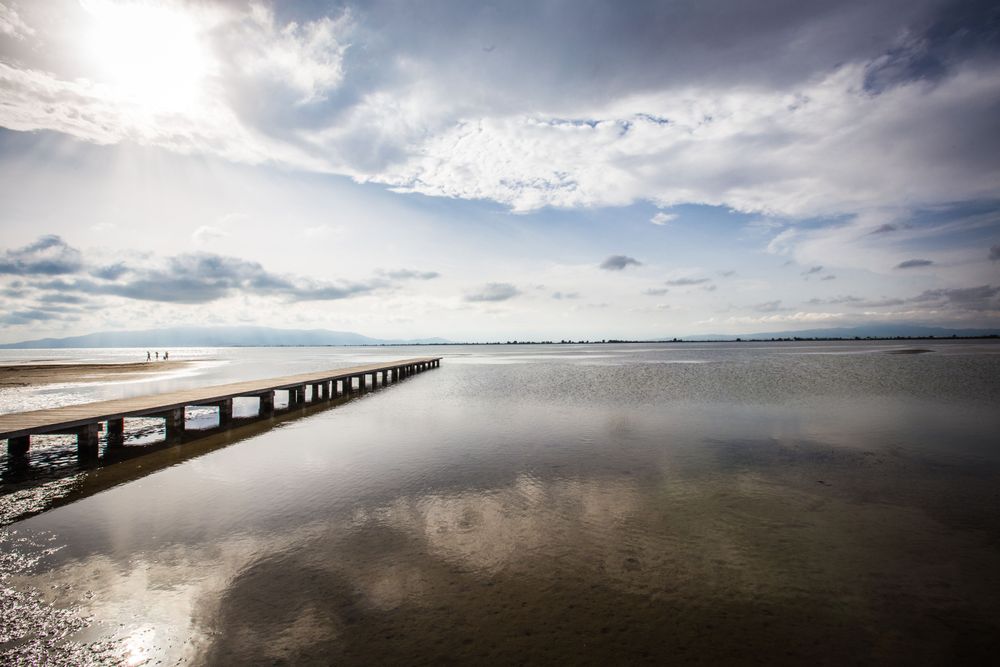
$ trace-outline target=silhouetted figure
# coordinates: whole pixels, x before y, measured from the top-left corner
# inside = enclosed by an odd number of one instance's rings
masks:
[[[159,360],[159,352],[157,352],[159,351],[155,352],[156,358],[156,360]]]
[[[163,357],[164,361],[168,360],[169,355],[169,351],[165,351]]]
[[[147,362],[151,360],[152,359],[151,354],[148,350],[147,352]]]

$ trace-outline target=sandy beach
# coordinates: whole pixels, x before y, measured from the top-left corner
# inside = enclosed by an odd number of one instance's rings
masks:
[[[0,366],[0,388],[20,387],[71,382],[103,382],[137,376],[163,373],[183,369],[191,363],[187,361],[161,361],[159,362],[75,364],[17,364]]]

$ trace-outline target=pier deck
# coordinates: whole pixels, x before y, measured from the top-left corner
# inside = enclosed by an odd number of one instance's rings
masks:
[[[274,410],[274,391],[289,391],[289,407],[304,404],[306,400],[306,387],[312,386],[312,402],[355,393],[354,380],[358,379],[358,392],[367,388],[367,376],[372,376],[371,386],[383,384],[440,365],[440,357],[423,357],[388,362],[198,388],[151,395],[87,403],[19,413],[0,415],[0,440],[8,440],[8,451],[11,456],[22,456],[28,452],[31,435],[58,434],[73,434],[77,436],[79,454],[96,456],[101,422],[107,422],[108,444],[112,445],[123,439],[124,419],[138,417],[163,417],[166,421],[166,436],[169,441],[184,433],[184,409],[189,406],[218,406],[220,427],[232,420],[232,398],[255,397],[260,398],[259,417],[268,417]]]

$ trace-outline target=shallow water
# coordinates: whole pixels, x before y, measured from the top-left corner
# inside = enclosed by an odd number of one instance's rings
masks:
[[[402,662],[726,662],[796,664],[985,662],[1000,648],[1000,514],[1000,344],[960,342],[919,343],[924,354],[888,354],[916,345],[889,343],[520,346],[360,349],[201,350],[192,373],[141,386],[171,388],[428,354],[443,355],[442,366],[356,399],[252,424],[113,464],[82,468],[58,440],[33,452],[31,473],[6,469],[0,506],[10,519],[51,508],[10,525],[3,536],[5,605],[0,650],[9,662],[43,653],[62,663],[304,664]],[[137,384],[67,388],[65,401],[94,400],[137,390]]]

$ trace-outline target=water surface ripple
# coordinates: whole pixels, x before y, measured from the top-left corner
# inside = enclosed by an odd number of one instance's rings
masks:
[[[974,664],[995,660],[1000,636],[1000,448],[1000,344],[921,341],[925,354],[890,354],[913,345],[876,343],[441,347],[428,349],[199,350],[204,367],[163,384],[241,380],[265,368],[282,374],[323,367],[437,353],[445,357],[440,367],[363,397],[94,467],[80,466],[58,441],[34,453],[27,472],[4,466],[0,518],[4,517],[0,661],[66,664],[300,664],[609,662]],[[134,390],[115,385],[70,390],[69,402]],[[11,401],[38,402],[38,391]]]

